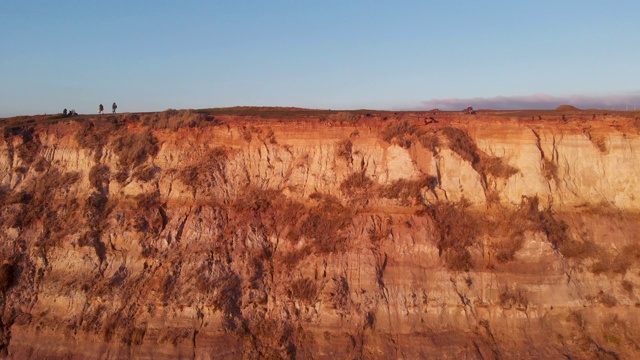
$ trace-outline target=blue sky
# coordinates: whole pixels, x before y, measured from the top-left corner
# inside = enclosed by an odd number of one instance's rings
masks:
[[[515,1],[459,1],[453,0],[411,1],[342,0],[116,1],[67,1],[1,0],[0,13],[0,116],[61,112],[63,108],[74,108],[81,113],[95,113],[100,102],[108,108],[114,100],[123,112],[234,106],[289,106],[332,109],[401,109],[456,108],[473,104],[475,108],[546,107],[569,101],[584,107],[640,106],[640,1]]]

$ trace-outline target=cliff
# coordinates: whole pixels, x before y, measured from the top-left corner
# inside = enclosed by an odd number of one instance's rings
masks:
[[[480,359],[521,358],[631,359],[640,357],[640,169],[636,153],[640,147],[640,122],[635,113],[549,112],[479,112],[476,116],[450,112],[345,112],[268,108],[233,108],[140,114],[4,119],[0,152],[0,351],[7,358],[141,359],[184,358],[476,358]]]

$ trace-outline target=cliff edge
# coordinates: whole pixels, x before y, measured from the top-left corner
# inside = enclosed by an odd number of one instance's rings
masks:
[[[232,108],[74,117],[27,117],[0,120],[3,131],[0,147],[0,352],[7,358],[141,359],[184,358],[288,358],[311,359],[358,358],[559,358],[628,359],[640,357],[640,169],[636,149],[640,149],[640,121],[637,113],[580,111],[510,112],[480,111],[474,115],[451,112],[323,111],[277,108]]]

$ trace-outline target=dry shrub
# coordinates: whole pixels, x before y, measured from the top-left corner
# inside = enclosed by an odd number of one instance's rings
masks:
[[[242,293],[242,282],[239,276],[235,273],[229,270],[223,272],[213,280],[211,284],[216,290],[215,295],[212,302],[216,309],[222,311],[225,316],[232,318],[240,315],[240,308]],[[224,322],[228,325],[231,325],[231,322]]]
[[[86,204],[87,209],[86,213],[90,219],[93,216],[97,216],[105,210],[108,199],[105,193],[98,191],[94,191],[89,197]]]
[[[600,252],[598,254],[598,261],[591,265],[591,271],[596,274],[607,273],[626,274],[631,268],[640,266],[640,244],[631,244],[623,247],[619,253],[614,256],[606,253]]]
[[[141,181],[146,182],[153,180],[160,171],[160,168],[156,166],[144,166],[146,167],[139,168],[134,171],[132,175],[132,177]]]
[[[558,249],[563,256],[567,258],[571,258],[581,260],[596,255],[602,251],[594,242],[590,241],[581,241],[570,239],[565,241],[560,244]]]
[[[571,247],[576,245],[569,243],[572,241],[568,233],[569,227],[564,221],[555,219],[553,212],[550,208],[539,210],[539,200],[537,196],[533,197],[528,197],[524,196],[520,208],[521,214],[532,222],[531,230],[543,232],[554,249],[558,251],[567,257],[577,254]]]
[[[558,251],[566,258],[583,259],[598,253],[598,248],[593,242],[573,240],[569,235],[569,226],[563,221],[558,221],[550,209],[539,210],[539,201],[537,197],[524,197],[518,209],[514,211],[498,208],[501,218],[490,223],[493,237],[507,239],[495,244],[496,258],[499,262],[511,261],[516,253],[522,246],[524,242],[524,233],[528,231],[544,233],[554,249]]]
[[[69,172],[62,174],[56,169],[51,169],[48,172],[26,184],[24,193],[19,194],[22,198],[21,200],[24,205],[22,213],[22,218],[20,222],[22,226],[28,225],[35,220],[41,220],[47,231],[56,231],[64,227],[60,220],[66,211],[74,211],[77,204],[77,202],[60,203],[53,200],[59,195],[61,191],[69,188],[75,184],[81,177],[78,172]]]
[[[26,175],[29,170],[29,168],[24,166],[19,166],[21,167],[16,167],[13,169],[14,173],[22,175]]]
[[[522,247],[524,243],[524,233],[515,233],[509,237],[504,241],[501,242],[496,245],[496,259],[500,262],[504,262],[513,260],[515,255]]]
[[[545,158],[543,158],[542,171],[543,175],[548,181],[553,180],[554,180],[559,183],[558,172],[558,167],[556,163],[552,161]]]
[[[380,197],[391,199],[397,199],[405,201],[405,202],[411,199],[417,200],[421,198],[421,193],[422,189],[427,188],[430,190],[434,190],[437,183],[437,178],[423,174],[419,179],[412,180],[402,179],[397,180],[388,185],[382,186],[380,187],[378,192]]]
[[[219,179],[225,180],[225,176],[226,162],[228,158],[228,150],[224,147],[220,146],[209,150],[202,156],[201,160],[191,165],[186,166],[178,172],[177,178],[186,185],[190,186],[194,191],[198,187],[203,187],[208,188],[217,185]]]
[[[0,206],[4,205],[7,200],[10,196],[9,197],[10,191],[10,187],[7,185],[0,185]]]
[[[176,347],[180,343],[186,341],[186,339],[193,339],[193,332],[192,328],[167,326],[162,328],[162,331],[158,337],[156,341],[160,344],[170,344]]]
[[[447,139],[449,148],[460,156],[464,160],[470,162],[473,168],[484,178],[488,175],[501,178],[508,178],[517,173],[517,169],[506,164],[501,158],[490,156],[479,149],[473,139],[464,131],[460,129],[449,127],[444,127],[440,130]]]
[[[411,124],[407,120],[400,122],[394,122],[390,124],[383,130],[382,135],[383,140],[389,143],[393,143],[405,148],[410,148],[413,142],[424,134],[424,131],[420,129],[415,125]]]
[[[37,156],[41,146],[40,142],[36,139],[31,139],[28,141],[26,141],[19,145],[16,149],[17,156],[26,164],[30,164],[34,162]]]
[[[202,178],[204,177],[204,173],[200,171],[197,165],[190,165],[186,166],[178,172],[178,179],[183,183],[193,188],[195,188],[202,183],[201,177]]]
[[[118,163],[121,168],[126,169],[133,168],[145,162],[149,156],[155,156],[158,151],[157,139],[153,135],[149,129],[140,133],[127,133],[115,139],[112,144],[113,150],[118,156],[119,160]]]
[[[37,172],[43,172],[49,169],[51,164],[45,158],[41,157],[39,157],[38,160],[35,161],[35,164],[33,164],[34,168]]]
[[[605,307],[609,307],[609,308],[617,305],[618,304],[617,300],[613,295],[609,294],[604,294],[602,295],[601,295],[599,300]]]
[[[232,236],[240,231],[246,231],[247,228],[260,231],[269,236],[274,236],[280,239],[288,239],[292,241],[297,241],[300,236],[300,232],[298,229],[301,224],[300,219],[306,216],[307,208],[302,204],[287,198],[278,190],[266,190],[254,188],[247,188],[238,193],[241,195],[233,202],[229,208],[229,226],[227,226]],[[304,255],[309,252],[305,250],[305,253],[286,255],[292,258],[288,260],[294,260],[298,257]]]
[[[352,223],[353,211],[341,205],[338,199],[332,196],[324,195],[316,195],[319,202],[317,206],[309,209],[306,219],[302,222],[301,226],[297,229],[300,235],[308,239],[314,239],[313,248],[322,253],[328,253],[345,250],[347,243],[347,237],[342,233],[344,229]]]
[[[522,248],[525,238],[525,232],[530,231],[537,231],[537,224],[531,218],[531,205],[528,199],[524,199],[518,208],[514,210],[502,206],[498,204],[489,215],[487,226],[489,236],[494,239],[498,240],[493,246],[496,259],[500,262],[504,262],[513,260],[516,253]]]
[[[295,268],[308,256],[312,253],[312,249],[309,245],[305,247],[300,249],[295,249],[285,253],[281,254],[280,261],[283,267],[290,270]]]
[[[236,214],[243,214],[243,221],[248,219],[248,217],[256,217],[259,221],[263,214],[271,208],[273,202],[281,196],[281,191],[277,190],[267,190],[256,188],[246,188],[240,192],[240,196],[236,199],[232,205],[232,208]]]
[[[244,356],[249,359],[292,360],[300,358],[312,358],[311,354],[298,347],[295,343],[306,336],[303,335],[304,329],[300,326],[293,326],[292,321],[288,319],[264,317],[260,316],[244,324],[242,331],[251,334],[252,341],[249,341],[243,349]]]
[[[269,140],[269,143],[273,144],[277,144],[277,140],[276,140],[274,131],[270,129],[265,138]]]
[[[523,197],[518,215],[524,217],[530,221],[527,230],[542,232],[546,235],[547,240],[551,243],[552,247],[565,257],[580,260],[595,255],[600,251],[596,244],[590,241],[580,241],[571,238],[569,231],[569,226],[565,221],[556,219],[552,210],[549,208],[542,210],[538,210],[539,202],[538,197]]]
[[[328,116],[327,119],[328,121],[333,122],[343,123],[344,122],[351,124],[355,124],[359,120],[359,116],[357,114],[350,112],[349,112],[342,111],[335,113]]]
[[[308,305],[312,305],[316,302],[319,290],[317,285],[312,279],[306,278],[301,278],[292,282],[289,287],[289,294],[291,298],[301,301]]]
[[[155,192],[139,194],[134,197],[136,204],[139,209],[152,209],[157,208],[160,204],[160,195],[159,191],[153,191]]]
[[[491,188],[489,188],[485,190],[485,197],[487,205],[491,207],[492,206],[499,205],[500,203],[500,194],[498,190]]]
[[[350,301],[350,289],[348,281],[345,275],[335,276],[332,279],[334,283],[335,289],[334,291],[330,293],[331,301],[333,308],[337,310],[347,312]]]
[[[605,154],[609,151],[608,150],[606,143],[606,140],[602,137],[593,137],[590,139],[591,141],[601,153]]]
[[[248,230],[257,231],[266,236],[275,236],[278,240],[283,239],[293,242],[297,242],[301,235],[302,220],[307,216],[308,210],[303,204],[287,198],[278,190],[266,190],[255,188],[246,188],[239,192],[240,196],[229,206],[228,223],[224,230],[228,232],[228,237],[233,237],[239,234],[245,234]],[[293,267],[311,252],[311,246],[294,251],[280,253],[280,260],[288,267]],[[265,249],[264,257],[271,257],[271,250]]]
[[[4,261],[0,266],[0,291],[3,295],[11,286],[13,286],[16,280],[16,267],[15,263],[8,261]]]
[[[114,131],[117,127],[116,123],[112,121],[81,121],[79,131],[75,133],[75,138],[79,145],[84,148],[97,150],[102,148],[106,145],[110,135],[114,133]]]
[[[353,212],[351,208],[343,206],[335,197],[316,193],[310,196],[311,203],[305,205],[287,198],[280,190],[267,190],[252,188],[247,188],[239,192],[240,196],[229,206],[229,223],[225,230],[229,232],[229,236],[236,236],[249,230],[269,236],[275,236],[292,244],[299,244],[301,239],[305,239],[304,246],[296,250],[280,254],[285,265],[290,267],[294,266],[312,252],[325,253],[344,251],[347,245],[347,238],[344,233],[345,229],[352,223]]]
[[[353,173],[343,181],[340,186],[340,189],[343,194],[349,196],[353,196],[361,193],[368,190],[373,186],[373,182],[363,171]]]
[[[481,229],[481,224],[472,213],[466,210],[470,204],[465,199],[459,203],[441,203],[427,206],[425,210],[429,213],[434,222],[439,234],[437,242],[437,247],[439,251],[439,255],[444,257],[446,265],[450,270],[461,271],[469,271],[473,266],[471,256],[468,250],[468,247],[475,245]]]
[[[587,295],[586,298],[587,300],[592,302],[599,303],[609,308],[617,305],[618,303],[616,298],[612,295],[601,290],[594,296],[595,295]]]
[[[435,155],[437,154],[437,150],[440,145],[440,140],[437,134],[431,133],[426,133],[421,136],[418,139],[421,145],[425,148],[429,150]]]
[[[129,346],[134,345],[138,345],[142,344],[146,332],[146,328],[133,327],[128,327],[124,329],[124,333],[121,340],[125,345]]]
[[[599,135],[592,135],[589,129],[584,129],[583,131],[584,133],[591,142],[599,151],[600,152],[604,154],[607,153],[608,149],[606,144],[606,140],[603,136]]]
[[[640,131],[640,117],[635,117],[633,123],[632,123],[636,130],[639,131]]]
[[[635,244],[630,244],[623,247],[620,252],[616,258],[616,262],[620,264],[621,268],[628,269],[633,266],[636,266],[640,265],[640,244],[634,243]]]
[[[48,180],[49,183],[48,186],[49,189],[57,189],[63,186],[67,186],[68,187],[73,185],[80,180],[81,176],[79,172],[71,171],[73,172],[67,172],[63,174],[59,179],[52,180]]]
[[[307,209],[302,203],[289,199],[279,193],[272,201],[270,207],[266,210],[262,220],[270,235],[274,235],[280,237],[288,237],[290,233],[296,225],[301,217],[306,213]]]
[[[449,148],[460,156],[464,160],[469,162],[474,165],[480,162],[479,150],[471,137],[467,133],[460,129],[449,127],[442,127],[440,130],[447,139]]]
[[[26,204],[30,203],[33,199],[33,195],[26,191],[17,191],[19,192],[12,193],[7,195],[5,202],[8,204]]]
[[[519,173],[517,169],[509,165],[504,163],[502,159],[497,157],[481,156],[481,160],[478,166],[481,173],[491,175],[495,177],[502,178],[508,178],[517,173]]]
[[[372,222],[372,227],[368,228],[367,232],[372,243],[376,243],[380,241],[389,237],[392,233],[392,228],[393,222],[391,217],[387,217],[384,221],[378,216],[373,216],[372,214],[371,218]]]
[[[193,110],[179,110],[169,109],[163,112],[147,114],[141,117],[142,124],[152,129],[167,129],[175,131],[183,127],[194,127],[206,121],[207,119],[206,115],[197,112]]]
[[[95,164],[91,169],[89,173],[89,179],[90,183],[94,188],[98,189],[102,189],[109,183],[110,177],[110,170],[108,166],[104,164]]]
[[[548,208],[538,213],[538,217],[540,228],[547,237],[547,239],[552,245],[554,249],[558,249],[562,254],[567,256],[573,254],[563,245],[567,245],[571,239],[568,233],[569,227],[563,220],[556,220],[551,209]]]
[[[528,299],[526,291],[522,289],[512,289],[506,286],[500,291],[499,297],[499,305],[508,310],[514,306],[517,308],[522,308],[526,309],[528,306]]]
[[[100,240],[102,232],[101,228],[101,223],[105,220],[103,215],[107,212],[108,196],[108,192],[107,188],[109,179],[108,167],[104,165],[97,165],[92,168],[89,178],[95,189],[88,198],[85,204],[84,211],[84,216],[87,220],[86,230],[83,235],[78,239],[78,246],[89,246],[94,248],[97,255],[101,262],[106,259],[106,247]]]
[[[94,248],[96,255],[99,259],[101,263],[105,261],[107,252],[105,244],[100,241],[101,234],[100,230],[94,228],[85,232],[79,239],[78,245],[82,247],[85,246]]]
[[[262,135],[262,130],[258,129],[257,130],[259,134],[258,138],[266,144],[267,142],[271,144],[277,144],[277,140],[276,140],[274,131],[273,130],[269,128],[268,131],[265,136],[260,136],[261,133]]]
[[[131,224],[136,231],[151,234],[158,234],[163,228],[165,223],[165,219],[162,212],[159,192],[150,193],[140,194],[134,197],[137,211],[134,214],[132,224]],[[176,242],[180,239],[182,232],[180,229],[176,235]]]
[[[118,171],[114,177],[115,181],[121,184],[125,183],[129,177],[129,171],[125,169],[120,169],[122,170]]]
[[[448,269],[455,271],[470,271],[473,267],[471,254],[466,247],[459,246],[446,249],[444,253],[443,257]]]
[[[336,156],[344,159],[348,162],[346,163],[351,163],[352,159],[352,155],[353,145],[351,141],[349,140],[343,140],[338,143],[336,149]]]
[[[241,129],[243,139],[248,142],[250,142],[252,139],[252,134],[250,130],[243,126]]]

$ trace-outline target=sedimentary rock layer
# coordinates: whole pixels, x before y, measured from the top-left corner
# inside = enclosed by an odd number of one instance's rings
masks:
[[[640,174],[636,149],[640,149],[640,123],[633,113],[528,113],[480,112],[476,115],[440,112],[418,113],[305,111],[281,109],[231,109],[90,117],[6,120],[0,146],[0,275],[1,304],[0,349],[8,358],[301,358],[637,358],[640,354],[640,242]]]

